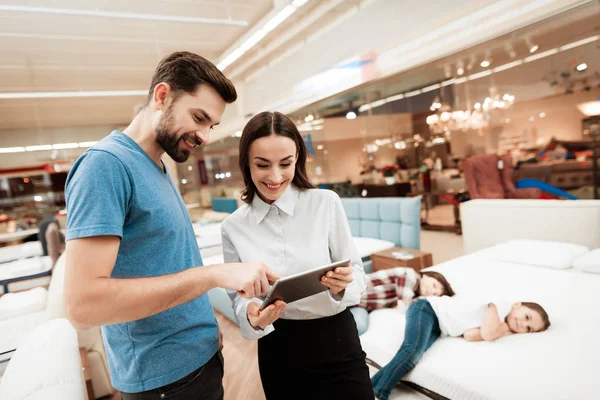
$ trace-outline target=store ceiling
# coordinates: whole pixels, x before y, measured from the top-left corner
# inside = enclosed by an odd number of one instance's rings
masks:
[[[136,105],[145,101],[145,96],[62,98],[1,99],[1,94],[47,92],[147,90],[153,72],[159,60],[171,52],[185,50],[195,52],[217,63],[255,30],[263,26],[288,5],[292,4],[292,0],[131,0],[126,2],[119,0],[57,0],[50,2],[42,0],[0,0],[0,115],[0,130],[39,129],[69,126],[120,125],[130,122]],[[266,53],[265,49],[300,22],[321,5],[320,0],[293,1],[300,5],[295,12],[225,70],[226,74],[240,80],[262,67],[263,57],[272,59],[294,44],[285,41]],[[301,40],[313,30],[321,28],[347,9],[357,4],[358,0],[339,0],[317,19],[311,14],[312,23],[288,41]]]
[[[317,118],[341,116],[351,109],[387,97],[425,87],[454,77],[458,78],[457,69],[462,65],[465,76],[501,65],[600,34],[600,1],[588,5],[488,42],[410,71],[370,83],[303,108],[292,114],[299,120],[310,114]],[[491,85],[497,86],[501,92],[509,92],[516,96],[517,100],[528,100],[563,93],[569,85],[573,84],[573,90],[582,90],[585,86],[585,79],[594,85],[600,84],[600,39],[590,43],[557,53],[519,66],[459,85],[454,85],[453,92],[463,98],[468,97],[476,101],[480,101],[487,96]],[[584,62],[588,65],[588,69],[582,72],[575,71],[575,66]],[[490,67],[484,68],[479,65],[486,58],[492,59]],[[571,74],[568,79],[561,78],[560,74],[567,71]],[[540,46],[533,54],[529,50],[531,45]],[[472,70],[467,68],[472,63]]]

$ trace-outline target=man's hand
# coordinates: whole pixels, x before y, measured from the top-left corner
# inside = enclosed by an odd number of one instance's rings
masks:
[[[273,282],[281,278],[279,274],[264,264],[259,262],[252,262],[250,263],[232,263],[213,266],[217,275],[216,286],[237,291],[242,297],[249,298],[254,298],[266,293],[270,290],[269,282]]]
[[[250,302],[247,307],[247,314],[248,320],[253,327],[263,329],[270,325],[279,318],[286,306],[286,303],[280,300],[279,300],[265,308],[263,311],[259,311],[260,305],[256,302]]]
[[[349,284],[353,281],[352,269],[350,265],[346,267],[340,267],[336,268],[334,272],[329,272],[321,278],[321,283],[327,287],[332,294],[339,294],[344,291]]]

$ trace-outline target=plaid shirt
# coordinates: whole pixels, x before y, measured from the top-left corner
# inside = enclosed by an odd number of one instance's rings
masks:
[[[419,280],[419,274],[411,268],[399,267],[395,268],[382,270],[366,275],[367,283],[367,288],[362,296],[359,306],[371,310],[382,308],[392,308],[397,306],[399,300],[403,301],[407,306],[415,296],[414,290]]]

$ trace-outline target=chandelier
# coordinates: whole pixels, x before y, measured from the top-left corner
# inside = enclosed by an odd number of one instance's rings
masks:
[[[499,94],[496,85],[489,88],[489,96],[485,98],[483,102],[479,102],[475,103],[473,109],[451,111],[451,107],[446,104],[441,104],[437,97],[430,109],[436,113],[431,115],[426,118],[426,122],[434,134],[447,133],[454,130],[480,130],[488,127],[492,112],[509,108],[514,102],[515,96],[508,93],[501,95]]]
[[[502,97],[495,91],[495,87],[490,88],[491,95],[488,97],[486,97],[483,103],[476,103],[474,106],[475,110],[481,110],[485,113],[488,113],[494,110],[506,109],[512,106],[516,96],[506,93]]]
[[[484,128],[488,126],[488,121],[480,110],[469,111],[471,110],[458,110],[456,111],[443,111],[443,112],[430,115],[426,118],[426,122],[429,126],[433,133],[439,134],[449,132],[455,130],[465,130],[474,129],[476,130]]]

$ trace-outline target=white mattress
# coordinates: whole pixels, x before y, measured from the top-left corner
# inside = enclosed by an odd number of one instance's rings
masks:
[[[467,293],[485,301],[532,301],[540,303],[548,312],[552,325],[547,332],[507,336],[493,342],[468,342],[460,338],[444,338],[437,341],[405,379],[449,398],[465,400],[476,399],[596,399],[600,390],[600,333],[600,274],[589,274],[572,269],[560,270],[488,261],[484,250],[431,268],[444,274],[457,293]],[[371,312],[369,330],[360,338],[367,356],[383,366],[390,361],[402,342],[404,331],[404,316],[399,310],[388,309]]]
[[[43,255],[43,250],[40,241],[35,241],[0,248],[0,263],[4,263],[25,258],[34,257]]]
[[[46,307],[48,295],[47,289],[41,287],[37,287],[32,289],[17,293],[10,293],[0,296],[0,321],[34,312],[43,311]]]
[[[41,257],[36,257],[23,259],[0,264],[0,280],[5,280],[37,274],[49,271],[52,267],[52,259],[48,256],[43,256]]]
[[[371,254],[389,249],[395,247],[395,244],[392,242],[378,239],[362,237],[353,237],[356,246],[360,257],[362,258],[371,256]]]

